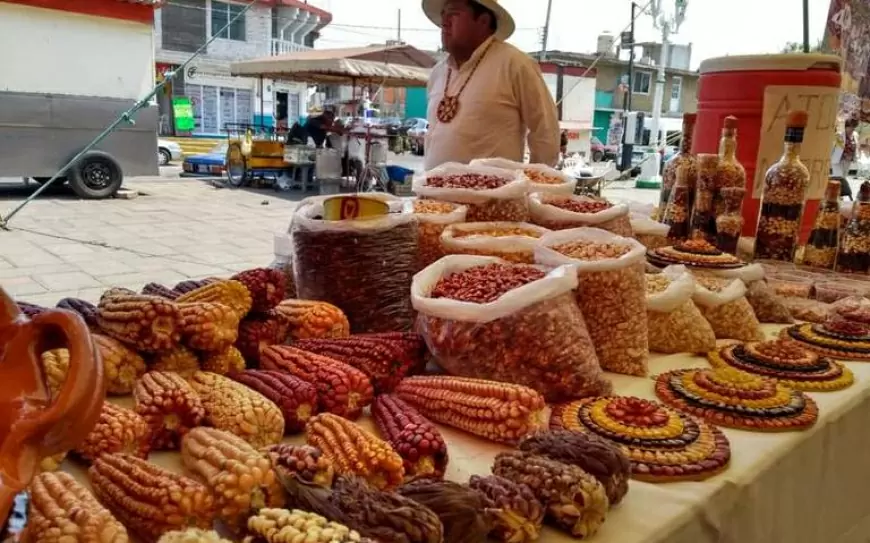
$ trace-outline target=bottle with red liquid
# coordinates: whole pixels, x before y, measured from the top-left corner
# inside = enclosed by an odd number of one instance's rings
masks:
[[[771,166],[765,174],[763,191],[755,244],[755,258],[792,262],[798,238],[806,193],[809,183],[810,175],[808,169],[800,160],[800,153],[807,121],[807,113],[803,111],[790,111],[788,115],[784,140],[784,152],[779,161]]]
[[[674,156],[665,163],[662,175],[662,184],[659,207],[659,217],[664,218],[665,209],[670,199],[670,194],[677,181],[677,173],[679,168],[686,168],[686,183],[690,192],[689,201],[689,212],[691,213],[697,175],[697,158],[691,153],[694,131],[697,115],[693,113],[685,113],[682,120],[682,135],[679,150]]]

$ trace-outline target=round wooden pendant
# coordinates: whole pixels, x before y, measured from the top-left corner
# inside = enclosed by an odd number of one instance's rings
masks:
[[[459,107],[459,101],[457,96],[449,96],[445,95],[438,104],[437,112],[436,114],[439,121],[446,124],[452,121],[457,115]]]

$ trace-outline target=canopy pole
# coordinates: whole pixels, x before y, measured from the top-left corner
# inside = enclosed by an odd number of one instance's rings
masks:
[[[810,53],[809,22],[809,0],[803,0],[802,4],[803,10],[803,53]]]
[[[259,79],[260,93],[260,110],[261,124],[262,122],[265,128],[264,102],[264,96],[265,92],[263,75],[260,75]]]

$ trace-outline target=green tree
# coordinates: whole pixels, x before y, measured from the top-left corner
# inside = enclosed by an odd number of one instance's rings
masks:
[[[800,42],[793,42],[789,41],[791,42],[787,42],[780,52],[783,53],[794,53],[803,52],[803,44]],[[810,53],[817,53],[824,52],[823,40],[818,40],[815,45],[811,45],[810,49]]]

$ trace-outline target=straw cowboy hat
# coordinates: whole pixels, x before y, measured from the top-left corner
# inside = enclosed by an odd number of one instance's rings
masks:
[[[488,9],[494,13],[496,17],[496,28],[495,37],[500,40],[505,40],[509,38],[515,30],[515,23],[512,17],[505,8],[500,5],[499,0],[470,0]],[[437,26],[441,27],[441,13],[447,0],[422,0],[422,6],[423,10],[427,17]]]

